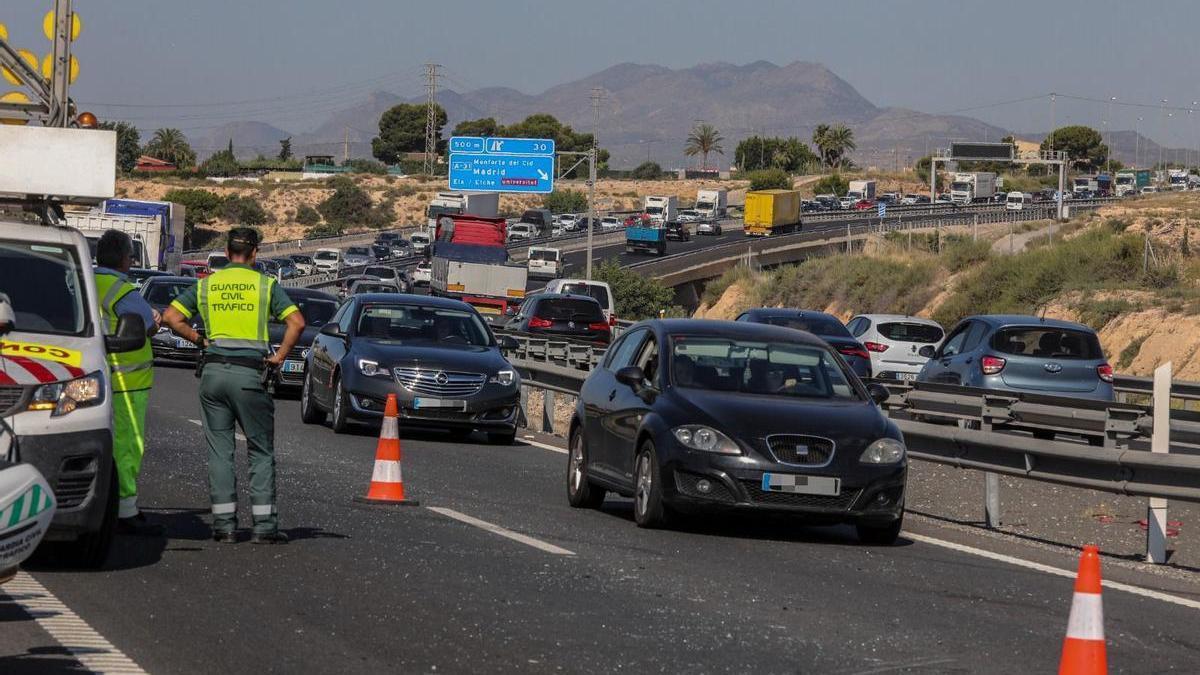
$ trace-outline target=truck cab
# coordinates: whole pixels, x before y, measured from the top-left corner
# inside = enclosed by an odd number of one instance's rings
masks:
[[[644,204],[644,213],[648,216],[650,220],[659,223],[677,220],[678,200],[676,196],[646,196]]]

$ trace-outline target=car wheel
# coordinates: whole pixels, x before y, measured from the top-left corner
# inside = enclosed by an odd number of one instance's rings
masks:
[[[301,419],[304,424],[321,424],[325,421],[326,413],[320,409],[313,396],[312,389],[313,386],[311,372],[305,376],[302,386],[300,403]]]
[[[669,513],[662,496],[661,473],[654,447],[651,442],[646,442],[636,460],[634,517],[637,525],[644,528],[657,528],[666,526],[669,521]]]
[[[335,386],[331,424],[332,430],[336,433],[342,433],[347,430],[349,422],[347,409],[349,405],[348,396],[343,389],[341,377],[339,375],[335,382]]]
[[[111,469],[111,473],[104,515],[100,527],[97,531],[84,534],[64,551],[66,564],[70,566],[91,569],[101,569],[107,559],[114,536],[118,509],[118,491],[117,470],[115,464]]]
[[[487,436],[489,444],[494,445],[511,445],[515,442],[516,431],[515,427],[513,430],[504,432],[488,432]]]
[[[896,520],[886,525],[874,525],[856,524],[857,535],[861,543],[870,545],[891,546],[895,544],[899,537],[903,524],[903,512]]]
[[[578,428],[571,438],[567,474],[568,503],[573,507],[595,509],[599,508],[604,500],[606,491],[590,482],[587,477],[587,454],[582,431]]]

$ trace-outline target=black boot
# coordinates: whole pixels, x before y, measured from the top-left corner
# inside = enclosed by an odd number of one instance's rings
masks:
[[[116,529],[118,534],[134,536],[160,537],[165,535],[165,527],[159,524],[150,523],[143,513],[139,512],[137,515],[126,518],[118,518]]]
[[[213,541],[220,543],[224,543],[231,544],[236,543],[236,533],[232,530],[227,531],[214,531],[212,537]]]

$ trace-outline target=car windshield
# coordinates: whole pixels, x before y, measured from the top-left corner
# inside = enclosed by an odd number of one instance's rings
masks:
[[[429,235],[424,233],[414,233],[411,237],[412,242],[420,242],[427,243],[429,240]]]
[[[559,259],[559,251],[552,249],[531,249],[529,252],[529,260],[556,261]]]
[[[313,327],[319,327],[329,322],[338,308],[338,303],[322,298],[299,297],[293,299],[293,303],[297,306],[307,325]],[[278,322],[275,318],[271,318],[272,322]]]
[[[951,189],[955,191],[966,191],[970,189],[970,184],[966,182],[953,182],[951,185]]]
[[[676,387],[780,396],[826,399],[858,399],[858,395],[832,353],[821,346],[781,342],[767,342],[691,336],[677,336],[672,339],[671,381]]]
[[[608,304],[608,296],[607,289],[603,286],[594,284],[576,283],[563,284],[560,290],[563,294],[578,295],[584,295],[589,296],[597,300],[603,309],[609,309]]]
[[[649,214],[661,214],[663,211],[662,207],[648,207],[644,210]]]
[[[478,316],[471,312],[461,310],[417,305],[366,305],[362,310],[357,323],[357,336],[406,344],[425,343],[479,346],[489,346],[491,342],[490,332]]]
[[[152,281],[148,283],[145,293],[146,301],[150,304],[164,306],[169,304],[184,291],[197,285],[194,281],[188,282],[154,282]]]
[[[7,297],[15,315],[14,328],[19,331],[61,335],[83,336],[89,332],[88,314],[83,303],[89,299],[83,289],[81,265],[73,250],[59,245],[0,240],[0,288]]]
[[[591,300],[581,298],[577,299],[565,298],[544,299],[539,302],[534,313],[540,318],[552,320],[568,320],[594,322],[599,322],[605,320],[599,304]]]
[[[930,344],[938,343],[943,337],[943,330],[936,326],[918,323],[907,323],[898,322],[894,323],[881,323],[877,329],[880,334],[890,340]]]
[[[334,251],[319,251],[314,255],[315,260],[337,260],[338,256],[338,253]]]
[[[1001,329],[992,339],[992,348],[1005,354],[1064,359],[1099,360],[1104,358],[1100,344],[1095,334],[1077,330],[1047,327],[1018,327]]]
[[[229,264],[229,261],[227,257],[223,255],[213,255],[208,258],[208,265],[211,270],[218,270],[223,268]]]
[[[369,255],[370,253],[368,249],[364,247],[351,247],[346,250],[347,255]]]
[[[606,217],[601,219],[601,222],[607,224],[616,224],[620,222],[617,218],[613,217]]]
[[[835,319],[819,316],[806,316],[769,316],[762,323],[806,331],[815,335],[835,337],[851,337],[845,326]]]

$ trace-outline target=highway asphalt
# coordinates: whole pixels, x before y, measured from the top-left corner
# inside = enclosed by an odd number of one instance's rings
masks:
[[[167,539],[119,538],[104,572],[65,570],[46,563],[31,568],[32,577],[138,665],[152,673],[306,672],[923,672],[1046,672],[1055,669],[1071,603],[1072,579],[1047,569],[1074,570],[1070,555],[986,539],[919,519],[910,520],[901,545],[889,548],[860,545],[850,528],[807,527],[790,519],[698,518],[668,532],[635,528],[628,500],[610,498],[600,512],[569,509],[564,486],[566,455],[543,445],[492,446],[403,431],[404,479],[419,507],[375,507],[354,503],[370,481],[377,431],[366,427],[348,435],[301,424],[296,400],[279,400],[277,413],[280,519],[293,541],[286,547],[215,544],[208,539],[205,455],[194,379],[189,369],[159,367],[150,409],[141,501],[151,519],[168,527]],[[1200,585],[1186,583],[1164,599],[1108,588],[1103,598],[1111,671],[1198,671]],[[78,672],[76,661],[21,607],[22,596],[0,591],[0,673]],[[1155,585],[1153,573],[1114,569],[1110,575],[1130,584]],[[478,520],[498,526],[521,541],[478,527]],[[243,495],[242,525],[251,522]]]

